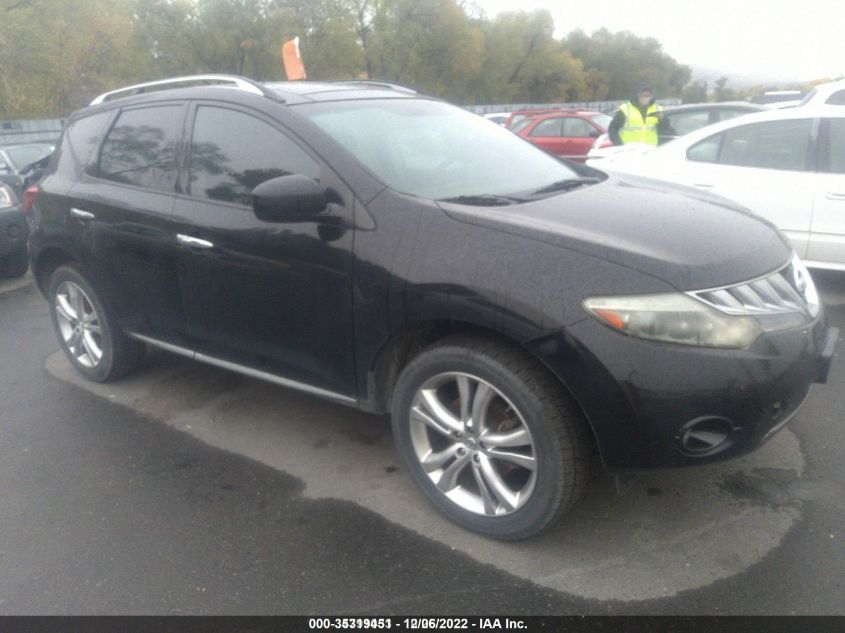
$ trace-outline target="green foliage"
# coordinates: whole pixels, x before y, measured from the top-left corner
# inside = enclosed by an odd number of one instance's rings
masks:
[[[657,97],[679,96],[684,86],[690,81],[691,68],[680,64],[662,50],[662,44],[652,37],[642,38],[626,31],[613,33],[604,28],[588,36],[581,30],[575,30],[564,37],[564,45],[570,53],[581,60],[586,71],[595,70],[606,84],[606,93],[598,98],[622,99],[633,97],[639,83],[648,83]]]
[[[680,96],[691,72],[664,53],[657,40],[601,30],[590,36],[575,30],[562,40],[555,39],[552,15],[546,11],[504,13],[491,20],[469,0],[0,0],[0,118],[60,117],[83,105],[100,92],[141,80],[205,72],[235,73],[265,80],[285,79],[280,52],[282,43],[297,35],[310,80],[367,78],[397,81],[460,103],[549,102],[627,98],[641,80],[651,83],[658,97]],[[692,85],[683,93],[699,95],[703,87]]]

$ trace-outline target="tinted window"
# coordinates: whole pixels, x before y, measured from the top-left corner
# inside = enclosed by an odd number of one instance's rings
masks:
[[[836,92],[835,92],[827,99],[826,104],[835,105],[845,105],[845,90],[841,90]]]
[[[582,119],[574,117],[568,117],[563,119],[563,136],[567,137],[584,138],[589,137],[594,133],[598,136],[598,131],[589,123]]]
[[[690,160],[700,162],[717,162],[721,140],[724,134],[718,134],[701,141],[688,149],[686,157]]]
[[[724,136],[719,157],[719,163],[742,166],[788,170],[802,170],[806,169],[810,138],[811,119],[766,122],[742,126],[724,132]]]
[[[845,174],[845,119],[841,118],[832,118],[828,120],[828,137],[825,144],[826,162],[829,171],[835,173]]]
[[[101,142],[112,112],[102,112],[97,114],[78,119],[72,122],[66,131],[63,139],[59,147],[57,171],[62,172],[66,170],[80,171],[92,163],[96,163],[95,153]]]
[[[221,108],[204,106],[198,108],[193,128],[190,166],[190,192],[192,196],[249,206],[251,202],[251,191],[260,184],[275,177],[297,174],[319,179],[320,166],[287,137],[271,125],[252,116],[237,111]]]
[[[177,146],[181,135],[182,117],[182,106],[172,105],[128,110],[121,112],[105,141],[100,155],[99,176],[109,180],[164,191],[172,191],[175,183],[175,167]]]
[[[561,136],[562,123],[563,119],[561,118],[552,118],[550,119],[546,119],[538,123],[531,132],[529,136],[536,137],[557,137]]]

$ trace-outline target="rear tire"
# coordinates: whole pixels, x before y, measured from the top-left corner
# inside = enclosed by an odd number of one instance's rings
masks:
[[[19,277],[25,274],[29,267],[28,252],[25,246],[17,251],[0,258],[0,278],[6,279]]]
[[[54,329],[64,352],[77,371],[90,380],[97,382],[108,382],[129,374],[138,368],[143,362],[145,347],[142,343],[129,338],[119,329],[114,311],[104,296],[98,291],[90,280],[90,274],[75,263],[58,267],[50,277],[48,296]]]
[[[468,529],[500,540],[519,540],[535,535],[552,526],[577,501],[586,483],[589,462],[586,420],[553,376],[518,347],[481,338],[457,337],[448,339],[416,356],[399,375],[392,402],[392,425],[397,446],[413,478],[433,504],[449,518]]]

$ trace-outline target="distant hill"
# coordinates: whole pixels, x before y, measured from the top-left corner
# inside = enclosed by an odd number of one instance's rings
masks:
[[[728,77],[727,87],[739,89],[762,85],[767,86],[782,86],[792,84],[802,85],[810,80],[803,78],[787,77],[772,75],[753,75],[733,72],[729,70],[708,68],[694,65],[689,65],[692,71],[692,81],[708,81],[708,86],[712,88],[716,80],[723,76]]]

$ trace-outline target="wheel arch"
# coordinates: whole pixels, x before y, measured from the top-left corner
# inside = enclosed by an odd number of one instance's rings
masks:
[[[556,382],[582,414],[588,428],[591,448],[595,453],[599,453],[599,444],[590,418],[580,400],[565,381],[529,346],[521,342],[515,337],[485,326],[466,321],[451,319],[432,319],[415,323],[395,333],[384,342],[370,365],[366,380],[366,398],[361,403],[361,408],[376,413],[387,413],[390,409],[395,386],[402,369],[420,353],[447,337],[464,336],[492,340],[519,350],[553,376]]]

